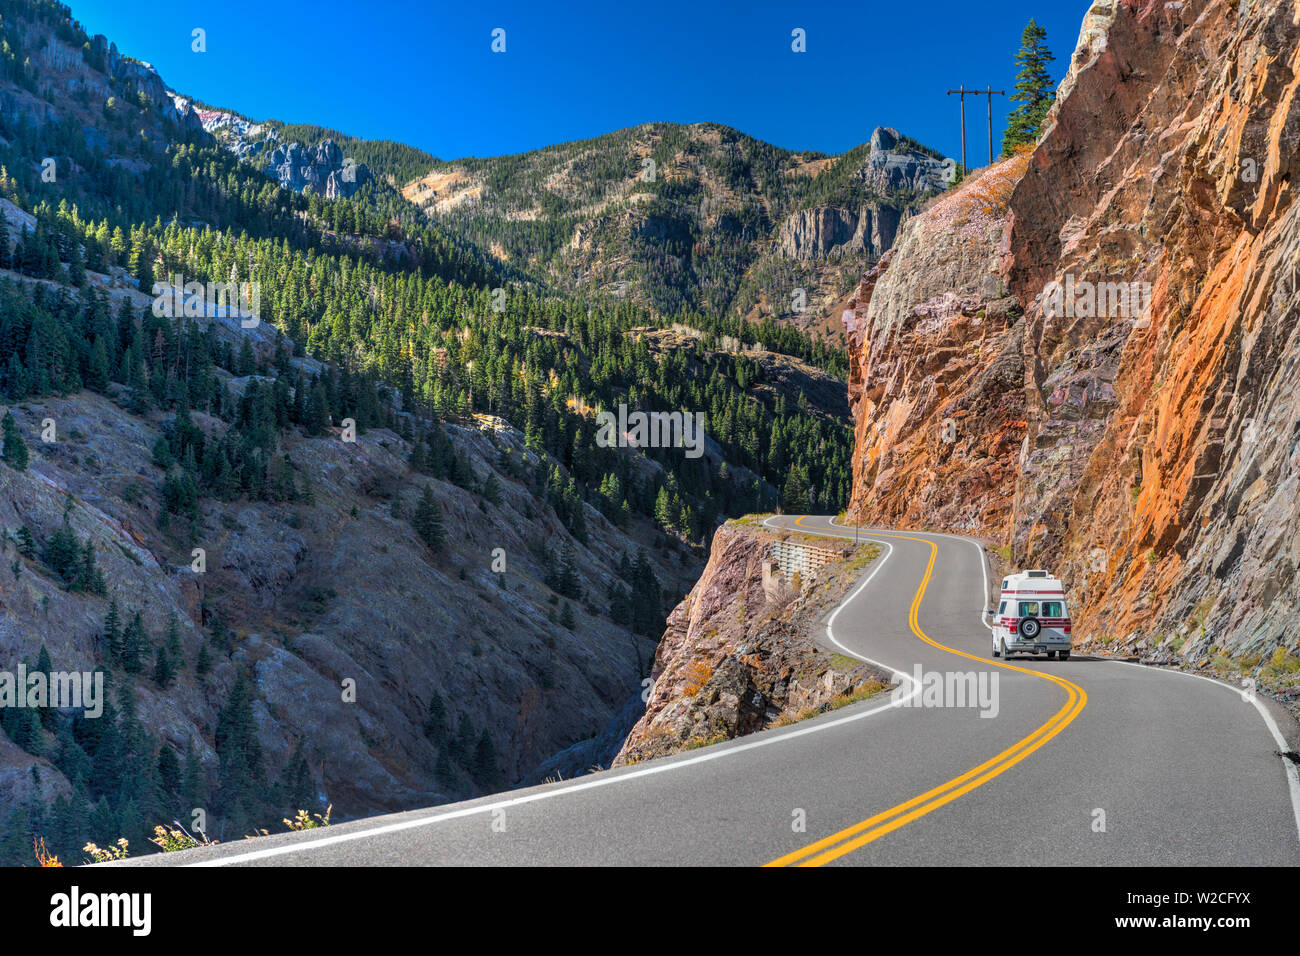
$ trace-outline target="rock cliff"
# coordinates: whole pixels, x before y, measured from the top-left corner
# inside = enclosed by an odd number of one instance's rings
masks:
[[[856,209],[822,206],[793,213],[782,225],[776,240],[781,255],[797,260],[814,260],[849,254],[875,259],[891,247],[902,215],[898,210],[866,205]]]
[[[885,688],[888,677],[847,657],[830,653],[818,643],[824,614],[836,604],[876,552],[795,533],[767,529],[748,519],[727,524],[715,534],[708,564],[690,594],[671,613],[656,655],[644,712],[628,736],[614,764],[619,765],[677,752],[798,720],[879,691]],[[836,549],[840,560],[820,568],[806,579],[788,579],[770,568],[772,545],[777,541]]]
[[[846,319],[854,339],[853,402],[857,411],[858,445],[853,512],[858,519],[981,533],[1009,547],[1014,565],[1054,567],[1070,586],[1080,640],[1291,686],[1299,661],[1300,461],[1296,448],[1300,230],[1290,180],[1300,159],[1300,31],[1293,4],[1271,0],[1099,0],[1089,9],[1071,65],[1036,150],[983,173],[906,225],[892,258],[862,283]]]
[[[368,166],[343,155],[343,151],[332,138],[324,138],[313,146],[294,141],[285,143],[276,127],[266,123],[256,123],[225,110],[199,110],[196,115],[203,129],[217,138],[222,145],[240,158],[252,164],[283,187],[300,193],[309,186],[317,194],[330,200],[350,197],[374,178]]]

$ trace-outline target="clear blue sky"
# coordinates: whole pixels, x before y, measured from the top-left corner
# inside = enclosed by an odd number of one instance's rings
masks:
[[[786,148],[841,152],[867,139],[875,125],[893,126],[955,157],[960,150],[958,101],[944,92],[960,85],[1012,89],[1020,34],[1031,17],[1047,28],[1056,81],[1064,74],[1088,0],[954,0],[779,3],[663,0],[607,0],[603,3],[482,3],[475,0],[311,0],[305,3],[227,0],[71,0],[72,13],[91,34],[104,33],[125,53],[152,63],[173,90],[253,116],[329,126],[357,136],[409,142],[443,158],[514,153],[651,121],[716,121]],[[978,166],[987,155],[985,102],[968,99],[971,163]],[[995,146],[1010,106],[995,96]],[[206,29],[207,53],[191,52],[191,30]],[[492,29],[506,30],[506,53],[491,53]],[[807,53],[790,51],[794,28],[806,30]]]

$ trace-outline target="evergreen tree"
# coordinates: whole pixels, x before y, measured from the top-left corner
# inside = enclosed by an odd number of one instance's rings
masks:
[[[181,767],[175,751],[168,746],[164,746],[159,750],[158,761],[158,775],[161,787],[166,794],[170,795],[179,793],[181,783]]]
[[[129,674],[137,674],[142,671],[149,649],[149,643],[147,633],[143,624],[141,613],[137,611],[125,628],[122,637],[121,668]]]
[[[633,629],[638,633],[648,636],[658,636],[658,632],[662,632],[664,621],[662,610],[662,590],[660,584],[646,553],[641,550],[632,569],[632,587],[631,600]]]
[[[68,584],[75,579],[77,569],[82,557],[81,546],[69,523],[66,513],[62,525],[47,541],[43,550],[42,558],[46,565]]]
[[[809,505],[807,485],[801,470],[796,468],[791,471],[785,485],[783,492],[783,508],[787,514],[801,515],[809,512]]]
[[[434,496],[431,485],[425,485],[411,521],[412,526],[418,535],[433,552],[441,552],[445,543],[445,532],[440,508]]]
[[[121,641],[122,631],[120,612],[115,599],[110,601],[110,605],[103,626],[103,654],[108,661],[115,666],[120,666],[121,662],[122,645]]]
[[[309,392],[304,423],[304,429],[309,436],[321,436],[327,432],[331,423],[331,415],[327,393],[322,385],[318,380]]]
[[[108,390],[111,379],[111,369],[106,346],[103,337],[97,337],[91,351],[91,359],[86,382],[87,387],[102,394]]]
[[[438,781],[445,786],[449,786],[453,784],[455,780],[455,772],[450,759],[447,746],[440,749],[435,768],[435,775]]]
[[[418,472],[425,472],[428,463],[423,433],[422,432],[415,437],[412,445],[412,449],[408,458],[408,464],[411,469]]]
[[[215,748],[220,761],[222,789],[235,802],[245,802],[247,797],[256,793],[262,777],[262,751],[257,735],[252,703],[254,691],[242,669],[238,675],[225,705],[219,713],[214,736]]]
[[[74,580],[71,586],[71,590],[89,593],[99,596],[105,596],[107,592],[106,584],[102,571],[97,567],[94,543],[87,538],[81,550],[81,557],[78,563]]]
[[[166,470],[170,469],[174,463],[171,447],[166,435],[159,435],[152,448],[152,460],[153,464]]]
[[[29,455],[26,444],[17,427],[16,422],[11,412],[7,410],[2,420],[3,436],[3,460],[11,467],[18,471],[25,471],[28,465]]]
[[[169,615],[164,647],[167,651],[170,661],[175,669],[184,669],[184,654],[181,639],[179,623],[175,613]]]
[[[466,456],[457,455],[453,452],[451,456],[451,465],[449,477],[452,482],[462,488],[470,488],[473,482],[474,477],[472,469]]]
[[[169,686],[175,675],[175,669],[166,645],[162,645],[157,648],[153,678],[154,682],[161,688],[165,688]]]
[[[1023,32],[1021,47],[1015,58],[1019,71],[1012,102],[1020,104],[1010,115],[1002,146],[1003,156],[1011,156],[1018,147],[1036,145],[1042,125],[1054,99],[1054,88],[1048,66],[1055,58],[1046,44],[1046,30],[1031,19]]]
[[[278,786],[280,806],[290,813],[305,809],[309,810],[317,804],[314,781],[304,751],[303,743],[300,739],[295,746],[294,751],[282,772]]]
[[[456,733],[449,743],[451,756],[459,762],[464,763],[471,761],[475,744],[476,734],[472,719],[466,714],[462,713],[457,723]]]
[[[187,748],[181,785],[181,796],[184,806],[191,808],[201,806],[203,802],[203,777],[200,759],[191,745]]]

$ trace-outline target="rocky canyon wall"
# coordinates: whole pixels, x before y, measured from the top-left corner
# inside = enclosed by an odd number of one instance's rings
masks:
[[[1300,234],[1290,181],[1300,157],[1300,7],[1292,0],[1099,0],[1088,10],[1075,54],[1037,149],[984,172],[904,225],[894,253],[864,280],[845,317],[853,345],[852,393],[858,441],[852,514],[860,521],[974,533],[1009,547],[1013,565],[1052,567],[1071,587],[1079,637],[1145,655],[1290,682],[1299,669],[1300,421],[1298,302],[1300,295]]]

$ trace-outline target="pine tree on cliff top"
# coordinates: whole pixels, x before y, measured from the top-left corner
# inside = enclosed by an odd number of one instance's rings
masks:
[[[1018,106],[1010,115],[1002,146],[1003,156],[1011,156],[1017,147],[1036,144],[1043,123],[1054,98],[1054,86],[1047,66],[1055,59],[1046,43],[1046,31],[1032,19],[1023,31],[1021,47],[1015,58],[1016,63],[1020,68],[1015,86],[1016,92],[1011,98]]]

